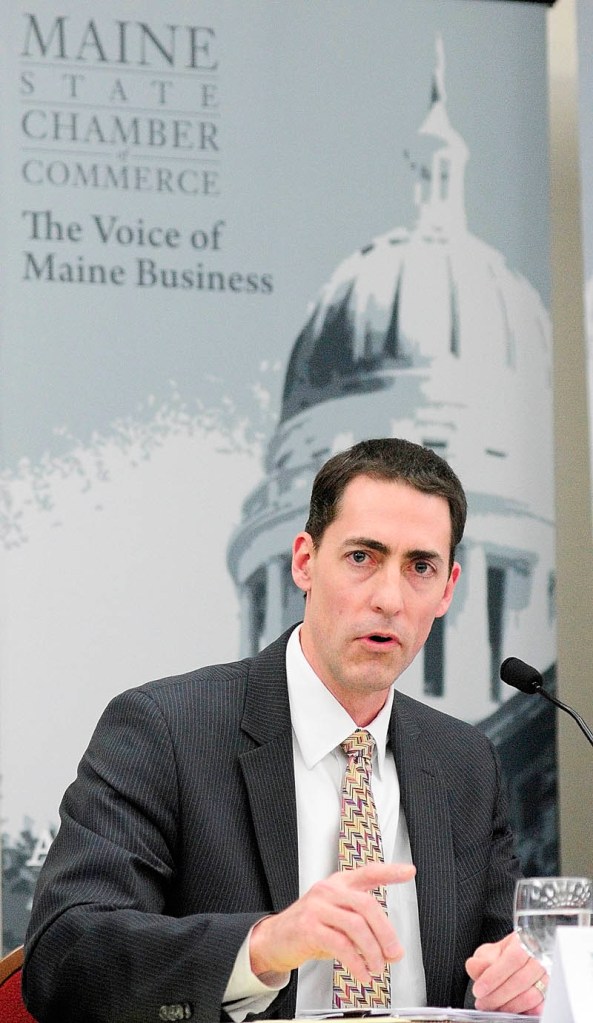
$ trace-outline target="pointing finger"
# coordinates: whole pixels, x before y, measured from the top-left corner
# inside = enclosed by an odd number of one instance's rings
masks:
[[[401,864],[393,863],[373,862],[360,867],[340,872],[346,886],[358,890],[367,891],[378,886],[409,882],[416,875],[416,868],[411,864]]]

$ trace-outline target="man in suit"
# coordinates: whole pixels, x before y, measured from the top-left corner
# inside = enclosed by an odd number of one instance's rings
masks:
[[[147,1023],[161,1019],[285,1018],[307,1010],[331,1010],[335,959],[366,992],[373,976],[388,973],[392,1004],[464,1005],[470,975],[477,1007],[539,1015],[546,975],[509,932],[513,887],[517,874],[495,752],[481,732],[396,692],[393,684],[423,646],[435,618],[447,612],[461,570],[453,555],[463,533],[467,506],[461,485],[449,465],[432,452],[404,440],[366,441],[329,460],[315,478],[308,522],[293,544],[293,578],[305,595],[304,621],[250,660],[213,666],[149,684],[116,697],[104,713],[61,807],[62,825],[39,878],[28,935],[23,985],[28,1008],[42,1023]],[[346,763],[341,741],[368,732],[373,746],[372,789],[385,861],[337,871],[341,785]],[[387,885],[387,915],[372,892]]]

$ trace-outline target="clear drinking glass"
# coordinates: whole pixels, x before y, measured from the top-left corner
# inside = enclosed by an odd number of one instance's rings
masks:
[[[556,926],[591,926],[593,909],[593,884],[590,878],[582,877],[537,877],[518,880],[516,886],[514,908],[514,928],[523,947],[543,965],[549,973],[551,968]]]

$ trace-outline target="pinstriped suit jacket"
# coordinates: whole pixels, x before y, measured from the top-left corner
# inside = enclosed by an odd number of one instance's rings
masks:
[[[39,878],[27,940],[23,985],[28,1008],[43,1023],[150,1023],[176,1011],[210,1023],[226,1016],[220,1005],[236,954],[250,926],[264,913],[281,910],[298,897],[298,859],[291,728],[285,671],[286,634],[253,659],[215,666],[149,684],[116,697],[105,711],[60,809],[62,824]],[[420,924],[429,1004],[463,1006],[467,983],[463,962],[482,941],[498,940],[510,930],[512,891],[518,869],[506,820],[497,759],[488,740],[475,729],[396,692],[390,732],[417,875]],[[294,1014],[297,972],[265,1015],[283,1019]]]

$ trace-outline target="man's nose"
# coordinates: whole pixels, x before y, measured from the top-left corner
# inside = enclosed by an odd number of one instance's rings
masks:
[[[372,603],[373,609],[379,611],[385,615],[392,615],[400,611],[403,605],[403,580],[399,566],[384,566],[373,577],[374,588],[372,594]]]

